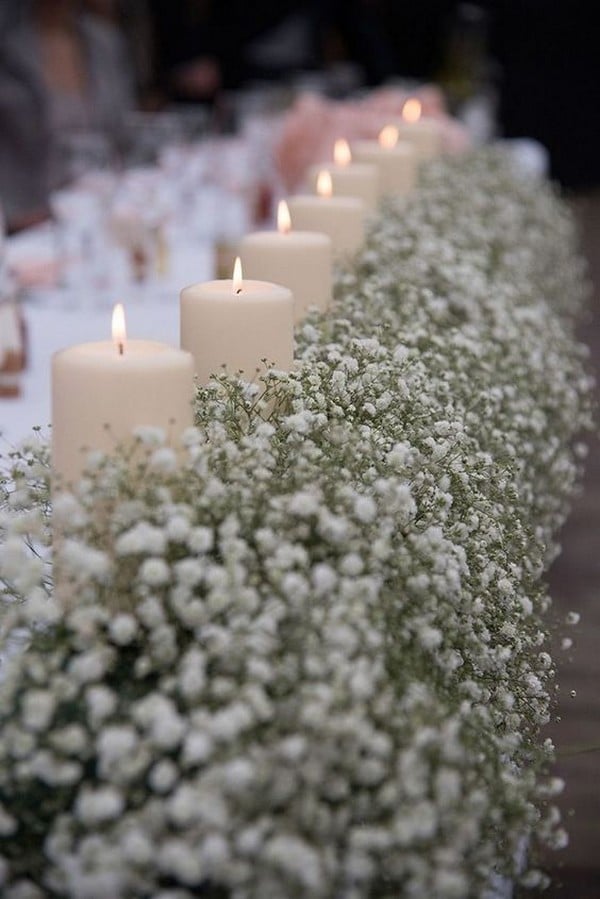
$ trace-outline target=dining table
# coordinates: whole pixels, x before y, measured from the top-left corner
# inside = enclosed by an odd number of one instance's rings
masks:
[[[5,455],[31,436],[35,427],[48,435],[51,422],[50,393],[51,358],[55,352],[76,344],[105,339],[110,336],[112,306],[119,301],[125,306],[128,337],[157,340],[179,346],[179,293],[186,285],[210,279],[214,273],[214,248],[209,242],[178,240],[172,241],[168,269],[160,276],[153,276],[141,283],[130,282],[119,286],[119,290],[99,289],[84,284],[64,286],[55,276],[57,265],[53,223],[46,223],[7,239],[6,251],[8,268],[19,273],[23,280],[37,282],[22,289],[20,307],[26,327],[26,365],[19,379],[19,395],[0,399],[0,456]],[[110,266],[113,262],[108,254],[105,265]]]

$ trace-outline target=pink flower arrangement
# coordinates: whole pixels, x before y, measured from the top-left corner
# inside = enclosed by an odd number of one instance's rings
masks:
[[[287,190],[294,190],[299,186],[308,167],[313,163],[331,160],[334,142],[338,138],[343,137],[350,141],[363,138],[375,138],[381,129],[392,120],[401,118],[403,105],[409,97],[416,97],[422,103],[422,116],[439,120],[442,130],[442,144],[444,152],[453,153],[463,152],[469,145],[469,137],[463,126],[447,114],[442,94],[438,88],[427,85],[411,93],[395,88],[383,88],[372,92],[368,97],[355,101],[331,101],[317,95],[309,94],[301,95],[283,119],[282,127],[275,148],[275,157],[277,168]]]

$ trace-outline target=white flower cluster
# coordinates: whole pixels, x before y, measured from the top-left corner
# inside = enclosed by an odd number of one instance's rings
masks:
[[[180,469],[159,439],[140,436],[139,460],[95,457],[77,495],[54,498],[55,560],[62,605],[51,594],[43,548],[48,541],[48,471],[44,448],[16,458],[4,489],[0,575],[6,589],[5,631],[26,625],[32,632],[29,648],[8,665],[0,693],[0,883],[6,899],[189,899],[400,899],[484,897],[493,873],[514,874],[523,840],[538,837],[559,848],[566,838],[552,800],[562,785],[545,774],[554,748],[539,741],[539,728],[548,720],[554,667],[547,650],[543,577],[579,471],[572,441],[588,421],[589,384],[572,327],[585,287],[570,220],[550,190],[518,181],[494,152],[430,166],[421,189],[407,206],[391,203],[383,209],[355,266],[339,273],[336,304],[329,317],[312,317],[298,332],[298,370],[265,375],[263,389],[223,377],[197,394],[197,426],[185,434],[186,460]],[[539,873],[529,871],[524,882],[539,884]]]

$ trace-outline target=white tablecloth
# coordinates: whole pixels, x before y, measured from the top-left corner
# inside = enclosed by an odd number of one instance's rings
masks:
[[[85,290],[76,292],[56,289],[35,290],[23,306],[29,334],[29,364],[21,379],[22,389],[20,398],[0,399],[0,456],[26,437],[34,426],[48,427],[50,420],[50,363],[53,352],[77,343],[110,338],[111,308],[114,302],[123,302],[126,312],[128,336],[132,338],[151,338],[179,346],[179,290],[187,284],[213,278],[213,249],[207,245],[194,246],[182,244],[171,253],[171,268],[168,277],[142,286],[131,286],[123,296],[86,296]],[[8,260],[48,260],[53,252],[51,232],[47,226],[9,240]]]

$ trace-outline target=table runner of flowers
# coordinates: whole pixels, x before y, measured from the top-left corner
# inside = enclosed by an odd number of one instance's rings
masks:
[[[548,185],[521,179],[498,150],[430,164],[414,197],[385,203],[372,223],[365,251],[338,273],[335,304],[327,316],[312,315],[297,331],[297,370],[289,374],[267,370],[253,386],[222,374],[196,394],[197,423],[178,458],[154,429],[140,430],[135,448],[106,457],[93,453],[78,493],[49,497],[48,447],[39,436],[6,461],[1,514],[0,576],[4,585],[4,633],[29,630],[28,647],[5,664],[0,702],[0,882],[6,899],[131,897],[232,899],[484,897],[494,872],[537,884],[540,872],[517,870],[523,842],[561,847],[567,838],[552,800],[562,785],[548,773],[554,749],[539,733],[551,714],[555,666],[547,648],[551,605],[543,581],[578,478],[582,454],[575,439],[589,423],[590,383],[573,329],[587,290],[570,214]],[[53,529],[62,600],[54,598],[48,549]]]

